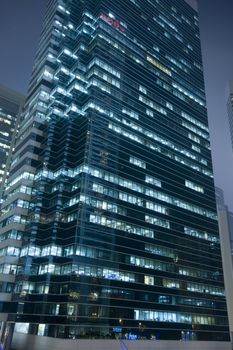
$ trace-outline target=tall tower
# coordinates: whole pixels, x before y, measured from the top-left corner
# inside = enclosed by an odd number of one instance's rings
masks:
[[[124,342],[130,339],[210,341],[209,349],[213,349],[213,340],[222,342],[221,349],[227,349],[229,336],[215,200],[206,109],[197,13],[183,0],[49,0],[43,30],[17,140],[9,180],[6,188],[1,220],[1,236],[6,244],[17,248],[0,266],[7,290],[8,282],[13,287],[12,302],[6,304],[4,311],[9,312],[5,332],[12,332],[15,324],[13,347],[17,349],[17,332],[25,333],[25,338],[39,335],[54,338],[76,338],[98,338],[119,339]],[[30,343],[22,349],[31,349]]]

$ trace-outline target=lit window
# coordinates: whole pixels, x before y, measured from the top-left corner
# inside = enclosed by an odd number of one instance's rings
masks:
[[[130,157],[130,161],[129,159],[130,163],[131,163],[137,166],[145,169],[146,167],[146,162],[145,162],[142,160],[141,160],[138,158],[131,156]]]
[[[145,93],[143,94],[147,94],[147,89],[144,87],[140,85],[139,86],[139,91]]]
[[[122,111],[122,113],[126,114],[133,118],[138,120],[139,118],[139,114],[136,112],[132,110],[125,108],[123,108]]]
[[[203,187],[196,184],[188,180],[185,180],[185,186],[198,192],[203,193],[204,193],[204,191]]]
[[[171,103],[167,102],[166,103],[166,107],[170,109],[171,110],[173,110],[173,105]]]
[[[161,187],[161,181],[154,177],[146,175],[145,178],[145,182],[156,186]]]
[[[29,323],[22,323],[16,322],[15,325],[15,331],[19,333],[29,334],[28,333],[29,329]]]
[[[168,220],[165,220],[160,218],[147,215],[145,215],[145,222],[155,225],[160,226],[166,228],[170,228],[170,224]]]
[[[144,283],[148,285],[154,285],[154,277],[149,275],[145,275],[144,278]]]
[[[147,109],[146,110],[146,114],[151,117],[155,116],[154,115],[154,114],[151,110]]]
[[[148,62],[149,62],[164,72],[170,76],[172,75],[170,70],[163,65],[161,63],[149,56],[146,57],[146,58]]]
[[[192,144],[192,149],[196,151],[197,152],[201,153],[201,151],[200,147],[196,146],[197,145]]]

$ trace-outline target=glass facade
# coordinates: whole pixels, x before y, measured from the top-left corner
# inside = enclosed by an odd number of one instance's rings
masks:
[[[1,219],[1,239],[6,243],[1,253],[10,257],[0,267],[0,274],[9,274],[9,281],[2,284],[3,291],[13,293],[9,321],[17,324],[15,329],[26,333],[65,338],[95,337],[101,338],[229,341],[229,337],[211,158],[206,109],[197,13],[182,0],[126,0],[122,1],[104,0],[49,0],[43,30],[17,140],[9,179],[6,187]]]

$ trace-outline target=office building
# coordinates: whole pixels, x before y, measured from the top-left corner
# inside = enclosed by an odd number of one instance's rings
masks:
[[[39,349],[56,344],[56,348],[83,349],[97,349],[123,347],[134,340],[135,349],[144,341],[148,350],[154,348],[154,341],[171,341],[187,348],[201,348],[199,342],[203,341],[208,349],[228,349],[230,344],[211,160],[197,13],[183,0],[66,0],[49,0],[42,34],[19,130],[9,177],[5,192],[1,221],[1,234],[6,242],[7,259],[0,266],[1,272],[5,279],[3,292],[7,294],[9,285],[12,292],[12,301],[3,305],[2,318],[5,322],[1,337],[8,348],[12,332],[14,349]]]
[[[0,197],[2,192],[7,174],[6,169],[8,156],[10,152],[11,148],[12,140],[15,130],[17,115],[25,97],[21,94],[3,86],[0,86],[0,190]]]

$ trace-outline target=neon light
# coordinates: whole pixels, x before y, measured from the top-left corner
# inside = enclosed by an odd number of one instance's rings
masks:
[[[105,14],[102,13],[100,16],[100,18],[104,20],[110,24],[117,29],[123,32],[127,31],[126,30],[126,28],[120,24],[121,23],[117,20],[113,19]]]

